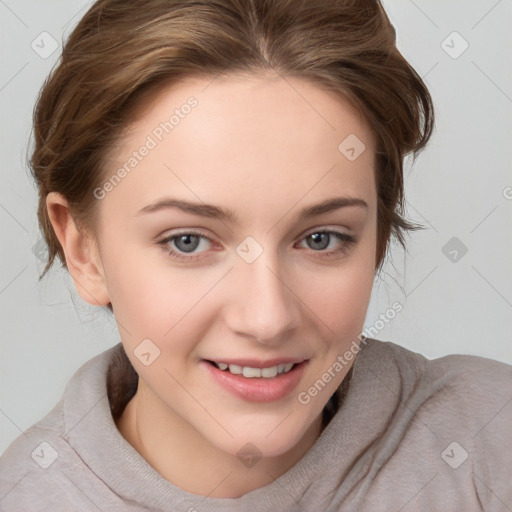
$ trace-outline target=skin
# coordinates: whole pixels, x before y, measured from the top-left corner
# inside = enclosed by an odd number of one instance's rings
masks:
[[[350,368],[348,364],[305,406],[297,398],[320,378],[349,347],[363,328],[375,274],[377,199],[374,175],[375,141],[367,122],[347,100],[305,80],[266,74],[191,78],[163,88],[142,106],[137,120],[130,125],[104,167],[107,180],[172,112],[194,95],[199,104],[112,190],[97,202],[98,220],[94,237],[78,229],[62,196],[51,192],[47,199],[48,213],[66,256],[67,265],[82,298],[91,304],[104,305],[111,301],[124,348],[139,376],[139,388],[116,425],[123,436],[165,479],[190,492],[211,497],[235,498],[272,482],[299,461],[321,434],[321,411]],[[222,360],[222,356],[266,358],[286,356],[309,357],[307,368],[297,388],[287,396],[271,403],[244,401],[217,385],[199,362],[204,358]],[[144,207],[166,196],[228,208],[236,212],[236,223],[168,209],[148,214],[137,214]],[[157,242],[167,236],[182,234],[191,228],[205,236],[191,255],[199,258],[185,263],[168,254],[171,248],[189,257],[175,238],[164,247]],[[304,220],[297,217],[303,208],[337,197],[362,198],[368,207],[348,206]],[[349,161],[337,147],[350,134],[356,134],[367,148],[355,161]],[[324,250],[308,236],[324,229],[354,235],[358,241],[348,245],[332,236]],[[246,263],[235,250],[248,235],[254,238],[264,251],[253,263]],[[133,352],[145,338],[160,349],[160,356],[146,367]],[[244,466],[236,453],[250,441],[263,456],[253,467]],[[326,253],[345,246],[345,252]]]

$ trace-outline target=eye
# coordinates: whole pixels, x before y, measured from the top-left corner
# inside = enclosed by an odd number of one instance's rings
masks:
[[[166,237],[158,242],[157,243],[166,249],[166,252],[173,257],[181,261],[191,261],[196,259],[201,256],[195,254],[204,252],[210,248],[211,244],[210,239],[200,233],[192,232],[185,232]],[[199,251],[195,250],[199,248],[204,249]]]
[[[212,242],[209,238],[200,233],[192,231],[188,231],[168,236],[157,242],[158,245],[163,247],[167,254],[178,261],[187,262],[193,261],[202,257],[201,254],[211,248]],[[322,256],[327,257],[347,252],[353,244],[357,242],[356,237],[348,234],[330,230],[318,230],[308,234],[301,240],[301,244],[306,243],[307,247]]]
[[[305,236],[301,241],[306,243],[308,248],[312,249],[315,252],[321,252],[321,254],[326,256],[338,253],[344,253],[357,241],[354,236],[336,231],[320,230],[311,233]],[[327,251],[326,249],[332,249]]]

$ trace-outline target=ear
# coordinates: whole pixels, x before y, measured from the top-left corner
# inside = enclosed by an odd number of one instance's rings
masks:
[[[97,245],[92,236],[80,231],[71,215],[67,201],[62,195],[51,191],[47,196],[46,203],[49,218],[65,255],[66,264],[78,293],[83,300],[92,305],[104,306],[110,302],[109,296],[100,255]]]

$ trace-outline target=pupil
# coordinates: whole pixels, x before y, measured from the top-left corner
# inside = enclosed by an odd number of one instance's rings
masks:
[[[183,252],[190,252],[194,251],[197,247],[199,243],[199,237],[196,235],[190,234],[186,234],[178,237],[175,241],[175,243],[178,249]]]
[[[313,242],[313,247],[309,244],[311,248],[315,249],[319,249],[321,250],[326,248],[329,244],[329,234],[327,233],[317,233],[310,235],[309,239],[310,238]],[[314,244],[318,244],[319,245],[314,245]]]

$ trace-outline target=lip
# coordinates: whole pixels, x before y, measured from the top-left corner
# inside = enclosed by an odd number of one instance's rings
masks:
[[[280,374],[272,378],[247,378],[240,375],[236,375],[232,374],[228,371],[223,371],[218,368],[206,360],[200,362],[214,382],[237,397],[247,401],[258,402],[272,402],[283,398],[290,394],[298,385],[301,380],[309,360],[304,360],[300,362],[287,373]],[[270,362],[270,366],[275,366],[274,361],[280,361],[276,364],[282,364],[288,362],[293,362],[293,360],[278,359],[280,360],[271,360],[264,363],[266,365]],[[255,361],[247,360],[237,360],[245,363],[240,366],[251,366],[248,362],[256,363]],[[254,367],[266,367],[268,366],[252,366]],[[239,364],[234,361],[232,364]]]
[[[262,369],[263,368],[268,368],[282,364],[294,363],[295,364],[303,362],[306,358],[283,357],[285,358],[279,358],[269,359],[264,361],[255,359],[241,359],[225,358],[227,359],[218,358],[214,360],[212,359],[208,360],[217,363],[222,363],[238,365],[244,367],[249,367]]]

